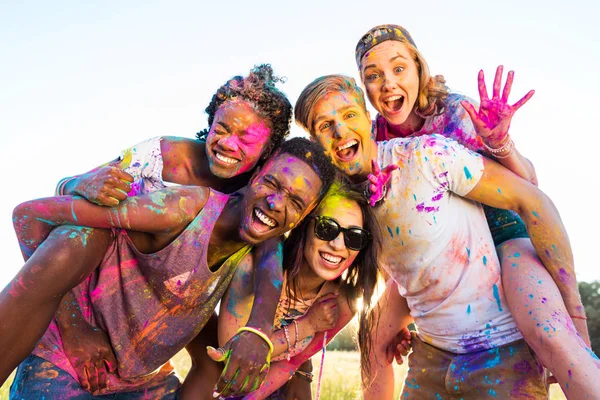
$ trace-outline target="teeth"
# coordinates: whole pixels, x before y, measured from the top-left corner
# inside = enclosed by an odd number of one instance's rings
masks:
[[[399,95],[394,95],[396,96],[391,96],[385,99],[386,102],[392,101],[399,100],[403,98],[403,96]]]
[[[239,161],[229,157],[224,156],[217,152],[216,153],[216,158],[226,163],[231,164],[235,164],[239,162]]]
[[[255,215],[265,224],[271,227],[274,227],[276,222],[272,219],[267,216],[263,213],[257,208],[255,210]]]
[[[355,140],[354,139],[342,146],[339,146],[337,149],[337,151],[341,151],[345,149],[353,146],[359,143]]]
[[[327,261],[334,264],[338,264],[341,262],[342,258],[343,257],[338,256],[334,256],[329,254],[323,253],[321,253],[321,257],[325,259]]]

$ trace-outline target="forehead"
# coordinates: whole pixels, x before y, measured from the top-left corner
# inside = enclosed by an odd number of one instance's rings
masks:
[[[404,43],[397,40],[388,40],[375,46],[364,55],[361,64],[363,69],[375,63],[376,64],[382,62],[389,62],[393,57],[400,56],[408,60],[412,60],[412,56],[410,50]]]
[[[251,102],[243,100],[233,99],[225,102],[220,106],[215,114],[215,121],[223,120],[230,124],[245,126],[251,125],[262,122],[264,124],[268,124],[269,120],[261,115]]]
[[[313,110],[313,121],[323,116],[335,115],[342,109],[353,107],[356,107],[362,109],[361,103],[357,93],[344,91],[337,91],[328,93],[317,102]]]
[[[362,226],[363,222],[362,211],[357,202],[342,196],[337,196],[328,196],[322,200],[319,206],[318,215],[323,216],[327,216],[335,219],[342,225]]]
[[[277,178],[284,187],[294,193],[301,196],[307,200],[311,201],[317,197],[322,184],[322,181],[315,171],[305,162],[292,155],[285,153],[274,156],[262,169],[261,175],[271,175]]]

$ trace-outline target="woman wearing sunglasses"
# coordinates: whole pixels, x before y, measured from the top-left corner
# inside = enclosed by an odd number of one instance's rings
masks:
[[[284,385],[302,363],[322,348],[324,332],[328,342],[359,312],[359,340],[361,344],[370,342],[371,321],[369,311],[378,276],[377,254],[380,249],[379,229],[371,209],[361,194],[338,182],[334,184],[313,214],[292,231],[284,245],[283,268],[285,277],[274,323],[273,343],[272,364],[266,380],[260,389],[250,394],[250,398],[264,398]],[[219,341],[222,346],[247,322],[254,299],[253,292],[254,270],[251,257],[246,257],[240,265],[226,295],[222,300],[219,316]],[[311,380],[312,374],[300,371],[297,378]],[[363,301],[363,307],[358,311],[356,304],[360,297]],[[188,375],[185,385],[193,385],[193,378]],[[369,347],[361,345],[361,352],[369,352]],[[244,384],[242,382],[231,382],[231,386]],[[286,392],[284,386],[278,393]]]

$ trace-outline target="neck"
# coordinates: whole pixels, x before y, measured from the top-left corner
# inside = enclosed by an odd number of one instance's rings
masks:
[[[317,295],[320,289],[325,282],[325,280],[316,275],[312,269],[305,260],[304,260],[299,272],[299,287],[303,296],[308,296],[313,297]]]
[[[389,138],[401,137],[405,137],[409,136],[418,131],[423,127],[425,120],[422,118],[416,115],[414,111],[410,113],[410,114],[406,121],[401,124],[397,125],[392,124],[388,121],[386,121],[387,125],[388,135]]]
[[[210,164],[207,156],[206,155],[206,142],[198,141],[201,145],[201,154],[205,155],[202,157],[193,157],[199,161],[195,166],[194,173],[198,182],[201,182],[200,186],[207,186],[224,193],[231,193],[245,186],[250,179],[252,172],[247,172],[228,178],[222,178],[214,175],[210,169]]]
[[[207,257],[210,267],[228,257],[247,244],[240,238],[239,229],[241,222],[242,208],[243,204],[242,197],[236,193],[244,194],[245,188],[231,195],[214,225],[213,231],[210,238]]]

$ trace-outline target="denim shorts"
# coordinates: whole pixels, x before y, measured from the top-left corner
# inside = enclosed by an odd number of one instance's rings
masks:
[[[508,240],[519,238],[529,238],[524,222],[516,212],[509,210],[498,209],[483,205],[484,211],[493,239],[495,247]]]
[[[10,389],[9,400],[21,400],[42,399],[49,400],[53,399],[88,400],[143,400],[158,399],[177,400],[180,386],[179,378],[174,374],[170,375],[159,385],[130,392],[115,393],[95,396],[81,387],[80,383],[69,374],[48,361],[34,355],[30,355],[20,364]]]

